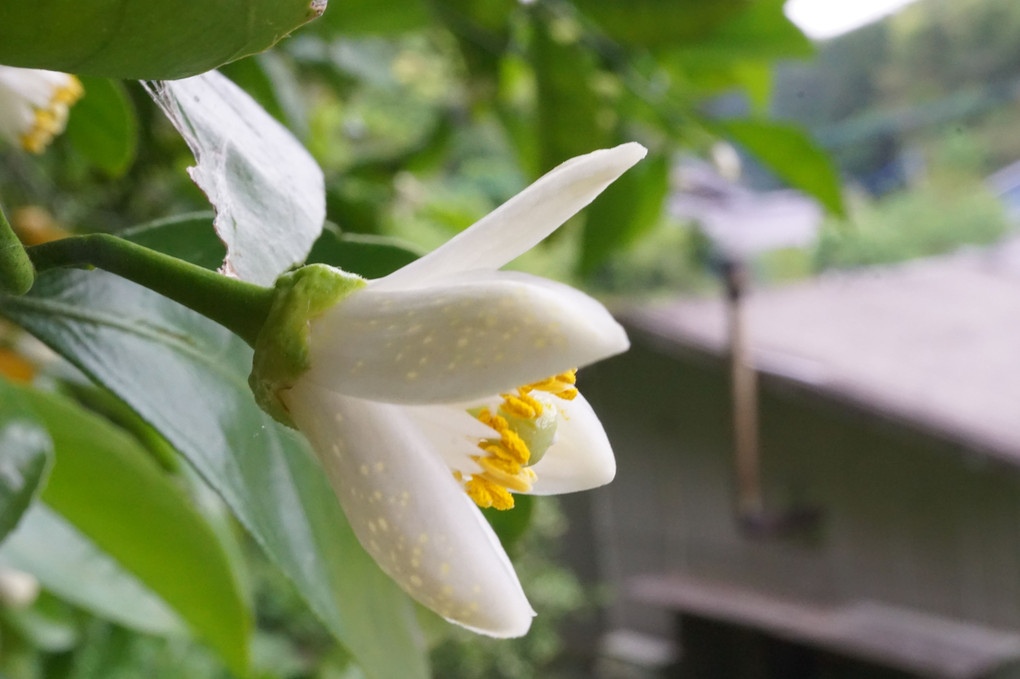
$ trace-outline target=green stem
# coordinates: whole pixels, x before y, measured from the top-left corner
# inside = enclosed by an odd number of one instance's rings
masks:
[[[0,209],[0,288],[5,291],[17,295],[25,294],[33,285],[35,274],[30,260],[22,244],[14,232],[7,220],[1,207]]]
[[[108,234],[91,234],[63,239],[27,248],[28,255],[38,271],[61,267],[93,266],[113,273],[161,294],[195,311],[227,328],[253,346],[269,312],[273,299],[273,289],[237,280]]]

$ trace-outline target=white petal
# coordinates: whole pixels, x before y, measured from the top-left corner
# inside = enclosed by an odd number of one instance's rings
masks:
[[[385,572],[414,598],[450,621],[499,638],[525,635],[534,615],[510,563],[489,525],[453,478],[448,468],[429,446],[402,408],[340,396],[300,380],[283,398],[296,424],[310,441],[326,471],[357,538]]]
[[[469,458],[480,453],[477,443],[484,439],[491,438],[495,435],[495,431],[470,415],[468,410],[476,404],[450,405],[404,406],[403,410],[410,417],[430,446],[444,461],[450,469],[472,474],[480,471],[479,466]],[[486,407],[494,408],[500,398],[486,399]]]
[[[375,283],[379,289],[393,290],[424,285],[447,275],[485,269],[498,269],[533,247],[588,204],[623,173],[646,155],[647,150],[639,144],[632,142],[614,148],[601,150],[569,160],[549,172],[488,215],[432,252]]]
[[[545,495],[568,493],[598,487],[609,483],[615,477],[616,463],[609,441],[599,420],[589,403],[579,394],[573,401],[558,400],[563,414],[557,428],[557,439],[545,455],[533,468],[537,477],[530,494]]]
[[[537,277],[511,272],[486,272],[447,279],[427,289],[379,292],[371,285],[345,299],[312,323],[309,345],[312,368],[305,377],[323,387],[351,396],[394,403],[413,404],[439,403],[483,398],[625,351],[629,345],[624,331],[600,303],[573,288]]]

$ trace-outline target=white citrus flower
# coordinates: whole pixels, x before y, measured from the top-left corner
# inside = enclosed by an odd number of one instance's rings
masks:
[[[77,78],[71,75],[51,71],[0,66],[0,136],[32,153],[39,153],[65,128],[69,109],[84,93],[81,83]]]
[[[273,355],[287,351],[257,346],[253,386],[263,405],[290,421],[308,437],[361,544],[408,594],[449,620],[487,635],[509,637],[526,634],[534,614],[504,551],[476,505],[510,508],[514,493],[554,494],[592,488],[612,480],[616,461],[595,413],[574,387],[574,369],[628,349],[625,333],[601,304],[573,288],[538,277],[498,269],[539,242],[588,203],[647,152],[635,142],[579,157],[562,164],[473,226],[428,255],[382,279],[364,281],[345,274],[346,288],[340,301],[311,305],[299,294],[286,304],[290,314],[297,305],[304,310],[283,324],[306,331],[299,350],[301,367],[294,379],[277,379],[260,391],[260,379],[273,372]]]

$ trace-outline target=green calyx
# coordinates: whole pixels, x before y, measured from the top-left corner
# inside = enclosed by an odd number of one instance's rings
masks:
[[[308,339],[312,320],[332,307],[342,299],[366,284],[363,278],[326,265],[311,264],[280,276],[274,286],[272,303],[267,319],[256,339],[252,371],[249,377],[249,384],[260,407],[280,422],[289,426],[294,426],[289,414],[279,396],[310,368]]]

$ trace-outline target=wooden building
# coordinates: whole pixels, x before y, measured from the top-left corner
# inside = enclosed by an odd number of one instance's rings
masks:
[[[737,514],[724,308],[721,300],[695,300],[620,310],[634,346],[629,353],[583,371],[582,389],[600,415],[617,453],[617,481],[602,490],[570,498],[567,506],[579,524],[574,540],[594,539],[599,558],[579,565],[614,585],[617,594],[606,615],[604,631],[677,639],[680,661],[675,677],[926,677],[967,678],[1020,676],[1020,588],[1020,268],[1007,247],[826,278],[752,295],[746,309],[755,366],[759,370],[760,472],[764,510],[754,522]]]

